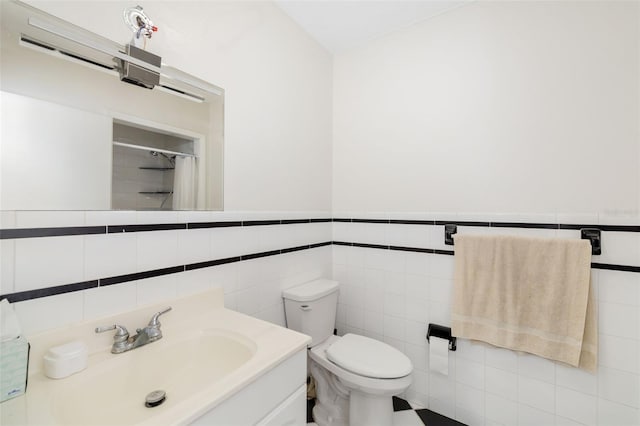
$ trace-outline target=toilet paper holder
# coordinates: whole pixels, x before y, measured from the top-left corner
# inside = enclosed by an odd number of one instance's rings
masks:
[[[451,328],[436,324],[428,323],[428,329],[426,338],[428,342],[431,336],[433,336],[449,340],[449,350],[454,351],[457,349],[456,344],[456,337],[452,336],[451,332]]]

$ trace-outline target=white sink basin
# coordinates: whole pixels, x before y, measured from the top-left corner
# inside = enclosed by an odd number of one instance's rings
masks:
[[[156,415],[174,406],[202,389],[236,370],[252,358],[256,350],[255,343],[230,331],[216,330],[205,330],[189,336],[185,339],[167,344],[161,340],[123,354],[110,356],[82,374],[68,380],[68,385],[52,399],[52,412],[57,422],[64,424],[94,425],[134,424],[148,418],[152,410]],[[145,406],[145,396],[155,390],[164,390],[167,396],[164,403],[151,409]]]

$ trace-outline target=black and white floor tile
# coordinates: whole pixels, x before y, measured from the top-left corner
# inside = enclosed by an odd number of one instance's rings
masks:
[[[394,415],[394,426],[465,426],[464,424],[439,414],[427,409],[413,409],[409,403],[405,400],[397,397],[393,397]],[[307,406],[307,425],[314,425],[312,415],[312,410],[316,400],[309,400]]]

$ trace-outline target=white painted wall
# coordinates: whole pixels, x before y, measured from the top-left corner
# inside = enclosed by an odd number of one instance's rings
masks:
[[[150,42],[149,50],[162,56],[164,62],[225,88],[224,210],[329,210],[331,205],[331,138],[332,56],[305,33],[275,5],[269,2],[202,1],[198,2],[153,1],[143,3],[144,10],[160,29]],[[35,6],[69,21],[123,44],[129,41],[131,35],[121,18],[123,9],[132,6],[131,2],[113,1],[76,2],[72,1],[29,1]],[[88,24],[87,15],[93,17]]]
[[[640,224],[640,8],[637,2],[475,2],[334,57],[334,85],[333,212],[335,217],[561,223]],[[529,355],[459,339],[457,352],[450,352],[450,373],[447,377],[429,372],[429,347],[425,339],[428,322],[450,325],[450,307],[453,282],[453,258],[449,256],[354,247],[333,246],[333,277],[341,283],[337,328],[340,333],[354,332],[380,339],[402,350],[414,363],[413,382],[405,397],[469,425],[635,425],[640,423],[640,277],[635,273],[592,269],[592,280],[599,308],[599,367],[595,375]],[[336,222],[333,229],[335,241],[451,250],[443,244],[443,226]],[[603,232],[603,254],[592,261],[628,265],[640,265],[640,234],[628,232]],[[502,233],[528,236],[578,238],[578,231],[459,227],[459,232]]]
[[[637,2],[474,2],[334,58],[334,142],[333,211],[380,211],[555,212],[581,212],[636,213],[640,210],[639,64],[639,6]]]

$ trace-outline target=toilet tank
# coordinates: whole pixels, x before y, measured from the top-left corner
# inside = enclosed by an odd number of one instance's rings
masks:
[[[338,296],[338,282],[326,279],[319,279],[288,289],[283,292],[286,320],[288,328],[311,336],[312,340],[308,346],[312,347],[320,343],[334,333]]]

